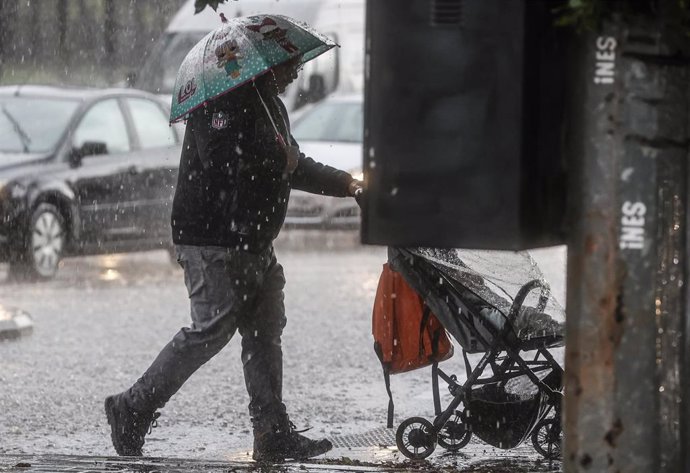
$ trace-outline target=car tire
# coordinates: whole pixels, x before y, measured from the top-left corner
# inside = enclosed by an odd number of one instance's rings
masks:
[[[65,219],[56,206],[46,203],[41,203],[33,211],[21,250],[16,253],[10,262],[10,277],[16,280],[28,280],[32,281],[52,279],[56,275],[64,250],[66,242],[66,224]]]

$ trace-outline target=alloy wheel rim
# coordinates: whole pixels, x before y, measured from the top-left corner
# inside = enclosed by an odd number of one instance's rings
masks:
[[[44,212],[38,218],[35,223],[32,234],[32,247],[35,270],[42,276],[49,276],[55,273],[61,254],[64,242],[64,236],[62,226],[58,218],[55,214],[48,212]]]

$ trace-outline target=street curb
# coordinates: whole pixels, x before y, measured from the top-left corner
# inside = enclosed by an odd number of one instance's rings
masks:
[[[4,307],[0,306],[0,341],[21,338],[19,337],[30,335],[33,331],[34,323],[30,315],[23,310],[11,307]]]

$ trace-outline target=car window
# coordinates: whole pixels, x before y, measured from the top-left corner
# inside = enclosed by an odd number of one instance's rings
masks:
[[[74,133],[73,140],[73,144],[75,148],[80,148],[85,142],[97,142],[106,143],[107,153],[114,154],[130,151],[130,144],[125,121],[118,103],[116,99],[106,99],[91,107],[85,114]]]
[[[147,99],[133,98],[127,99],[135,128],[142,149],[170,146],[176,144],[176,138],[174,130],[169,124],[168,119],[159,105]]]
[[[53,151],[62,136],[79,105],[79,101],[73,100],[18,96],[1,96],[0,101],[0,152],[23,153],[43,153]]]
[[[363,130],[362,107],[361,103],[335,102],[325,102],[316,106],[311,110],[303,114],[296,122],[292,128],[292,133],[297,141],[328,141],[361,143],[363,138]]]

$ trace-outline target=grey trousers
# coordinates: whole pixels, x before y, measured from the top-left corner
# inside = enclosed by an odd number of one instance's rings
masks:
[[[281,336],[286,322],[283,291],[285,280],[282,266],[278,263],[272,248],[258,255],[239,250],[219,247],[176,245],[177,260],[182,267],[191,305],[192,326],[182,328],[164,348],[143,375],[129,390],[127,400],[133,409],[148,411],[160,408],[171,398],[194,372],[223,348],[238,329],[242,339],[242,360],[246,387],[250,398],[249,410],[255,428],[263,428],[286,420],[285,407],[282,401],[282,359]]]

